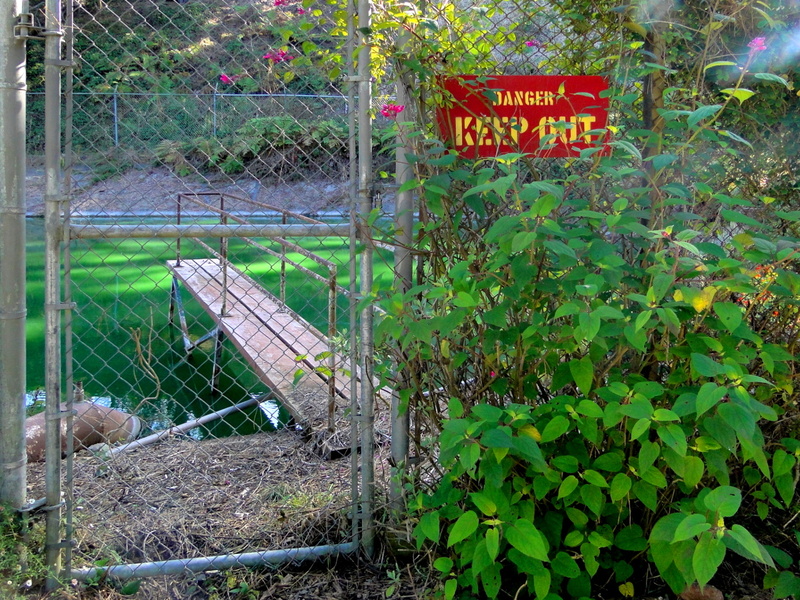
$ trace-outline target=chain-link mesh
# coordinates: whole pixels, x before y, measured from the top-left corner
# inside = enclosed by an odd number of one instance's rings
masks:
[[[71,230],[64,296],[76,305],[67,330],[67,381],[75,396],[74,436],[77,453],[69,489],[73,569],[342,544],[353,540],[357,445],[351,430],[356,367],[351,357],[351,261],[355,259],[350,237],[352,102],[347,93],[346,4],[279,1],[188,3],[116,0],[74,3],[72,91],[63,105],[68,143],[64,168]],[[28,129],[31,151],[43,148],[41,98],[32,84]],[[44,200],[33,193],[29,203],[35,213]],[[151,597],[167,597],[165,590],[154,585]],[[188,597],[191,580],[176,597]]]

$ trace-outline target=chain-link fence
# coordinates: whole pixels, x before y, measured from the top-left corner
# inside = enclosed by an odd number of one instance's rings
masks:
[[[63,189],[50,182],[29,195],[29,209],[68,233],[63,250],[63,302],[51,302],[51,323],[63,320],[65,369],[59,374],[59,357],[49,364],[48,408],[66,411],[66,569],[78,578],[170,576],[145,585],[151,598],[188,597],[195,588],[226,584],[179,577],[189,572],[281,562],[354,552],[363,511],[358,508],[361,393],[356,347],[358,285],[371,277],[371,265],[356,276],[356,99],[345,79],[352,70],[346,32],[354,18],[347,5],[282,2],[164,3],[124,0],[67,5],[63,55],[50,39],[41,79],[48,80],[48,68],[63,69]],[[54,166],[46,122],[59,108],[50,88],[42,98],[31,93],[27,136],[32,153],[44,148],[46,176]],[[45,470],[33,462],[46,454],[44,435],[39,449],[29,444],[31,494],[44,491]],[[46,237],[49,268],[59,261],[59,240]],[[51,539],[50,563],[57,564],[59,538]],[[29,64],[35,80],[37,54]]]
[[[63,318],[65,371],[50,374],[51,421],[59,418],[63,393],[75,444],[91,448],[68,460],[66,468],[67,567],[84,578],[97,578],[111,565],[117,577],[170,576],[150,593],[188,597],[191,589],[221,583],[176,574],[354,551],[359,523],[371,519],[372,468],[435,462],[432,440],[452,390],[478,390],[478,369],[464,360],[452,368],[390,373],[401,390],[414,390],[401,402],[383,389],[373,398],[371,319],[356,311],[354,300],[371,295],[375,271],[396,288],[425,283],[450,259],[440,248],[415,248],[415,236],[442,216],[415,198],[408,180],[436,178],[447,165],[435,112],[442,104],[441,79],[461,75],[602,75],[636,99],[610,108],[612,122],[659,132],[666,70],[682,58],[667,53],[659,16],[537,0],[376,5],[370,46],[361,45],[358,76],[352,64],[358,39],[354,7],[340,3],[284,0],[163,3],[152,0],[108,0],[71,4],[64,19],[66,52],[28,58],[32,78],[28,135],[33,152],[47,145],[39,105],[51,99],[35,96],[49,69],[65,69],[63,113],[63,189],[45,185],[29,195],[29,212],[45,214],[51,266],[61,241],[55,232],[67,230],[62,299],[50,280],[48,331]],[[586,163],[535,156],[520,177],[526,181],[581,174]],[[503,198],[490,217],[467,205],[460,233],[466,238],[516,209]],[[43,490],[44,469],[31,465],[32,491]],[[49,174],[60,165],[62,147],[44,161]],[[390,231],[384,243],[373,244],[372,226]],[[639,22],[654,23],[641,38],[632,37]],[[564,133],[550,120],[545,131],[556,139]],[[362,430],[371,429],[374,410],[377,445]],[[651,158],[652,147],[642,143],[642,158]],[[62,363],[57,354],[48,358],[53,369]],[[58,509],[58,493],[46,503]],[[487,385],[482,392],[505,398]]]
[[[157,144],[164,141],[190,142],[195,139],[228,138],[251,119],[270,117],[290,118],[297,122],[333,119],[344,121],[349,111],[347,96],[328,94],[235,94],[216,91],[208,94],[109,92],[75,92],[72,100],[76,117],[73,126],[82,131],[75,147],[78,151],[94,153],[124,148],[133,154],[139,153],[145,161]],[[40,153],[44,151],[44,92],[30,92],[28,96],[27,142],[29,152]]]

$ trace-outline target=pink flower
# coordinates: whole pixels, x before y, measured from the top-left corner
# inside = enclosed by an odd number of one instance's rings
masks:
[[[380,112],[384,117],[395,118],[403,111],[405,107],[404,105],[388,104],[384,104],[381,109]]]
[[[297,12],[298,15],[304,15],[306,12],[307,11],[303,8],[298,8],[296,12]]]
[[[537,40],[529,40],[524,42],[527,47],[534,48],[544,48],[545,44]]]
[[[274,6],[277,7],[284,6],[288,5],[289,1],[290,0],[274,0]]]
[[[294,56],[288,54],[288,52],[284,50],[278,50],[276,51],[267,53],[263,57],[263,59],[271,61],[275,63],[282,62],[290,61],[294,59]]]
[[[756,53],[767,49],[765,42],[765,37],[757,37],[748,43],[748,47],[750,48],[749,56],[754,56]]]
[[[239,79],[241,79],[242,75],[229,76],[223,73],[219,78],[220,82],[226,85],[232,84]]]

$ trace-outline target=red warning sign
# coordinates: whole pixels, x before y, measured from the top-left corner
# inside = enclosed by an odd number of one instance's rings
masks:
[[[600,93],[608,89],[608,82],[601,76],[532,76],[461,76],[443,80],[445,99],[438,112],[438,120],[443,133],[463,158],[490,157],[508,153],[519,152],[539,157],[563,157],[578,156],[583,149],[602,148],[606,137],[608,99]]]

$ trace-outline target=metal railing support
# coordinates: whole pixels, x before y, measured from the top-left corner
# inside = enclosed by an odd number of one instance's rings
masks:
[[[0,500],[20,509],[26,502],[26,455],[24,425],[25,415],[25,330],[26,314],[25,261],[25,139],[26,75],[25,41],[14,37],[14,24],[18,15],[23,12],[21,0],[14,0],[0,4],[0,130],[0,269]]]
[[[47,0],[45,8],[45,67],[45,322],[46,457],[45,477],[47,506],[45,555],[48,571],[47,590],[55,589],[61,568],[62,551],[61,520],[61,461],[62,443],[61,420],[63,416],[61,408],[61,311],[65,308],[61,300],[61,269],[60,252],[62,232],[61,211],[61,68],[63,64],[61,58],[63,35],[61,28],[62,5],[60,0]]]

